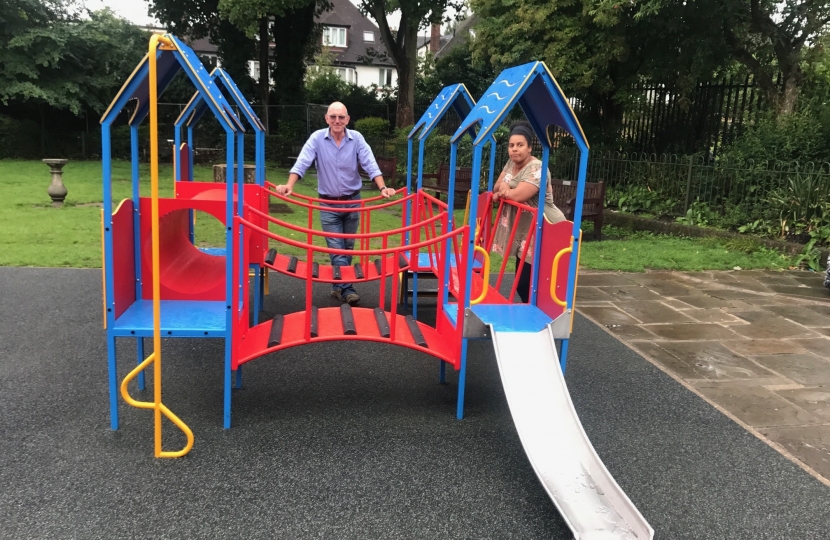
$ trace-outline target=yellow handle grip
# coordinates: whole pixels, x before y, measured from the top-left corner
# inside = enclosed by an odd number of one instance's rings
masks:
[[[550,289],[550,294],[553,301],[558,305],[562,307],[567,307],[567,301],[558,299],[556,292],[556,288],[558,269],[559,262],[562,256],[567,253],[571,253],[573,249],[573,238],[571,238],[571,244],[570,246],[559,251],[554,258],[552,265]]]
[[[474,253],[481,253],[484,257],[484,264],[482,280],[482,290],[480,295],[476,300],[471,300],[471,304],[478,304],[486,297],[489,284],[490,262],[489,252],[481,246],[475,246]]]

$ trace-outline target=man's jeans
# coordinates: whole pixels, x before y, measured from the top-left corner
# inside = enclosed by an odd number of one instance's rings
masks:
[[[324,232],[353,234],[357,232],[359,224],[359,212],[332,212],[320,211],[320,221]],[[354,239],[348,238],[325,237],[328,248],[352,250],[354,246]],[[352,262],[352,255],[329,254],[332,266],[350,266]],[[336,282],[332,284],[334,289],[339,289],[344,296],[350,293],[357,293],[351,283],[344,283]],[[358,208],[360,204],[326,204],[322,205],[340,208]],[[353,195],[353,200],[361,200],[360,191]]]

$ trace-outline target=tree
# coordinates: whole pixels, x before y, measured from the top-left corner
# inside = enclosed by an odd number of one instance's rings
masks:
[[[733,0],[722,4],[721,13],[715,13],[722,21],[720,25],[724,38],[736,60],[745,65],[752,73],[757,84],[763,89],[769,102],[773,104],[779,114],[788,115],[794,112],[804,77],[802,63],[805,46],[826,31],[826,26],[830,20],[830,0],[752,0],[746,1]],[[777,72],[781,74],[782,83],[779,87],[774,83]]]
[[[0,102],[7,104],[11,102],[34,105],[39,112],[44,144],[45,140],[45,119],[49,108],[67,110],[76,115],[88,110],[101,113],[147,50],[147,34],[107,9],[87,13],[84,19],[72,3],[38,2],[31,0],[16,0],[12,3],[0,7],[0,40],[8,45],[0,48]]]
[[[221,16],[226,18],[251,37],[258,36],[258,54],[260,70],[260,79],[259,83],[262,102],[266,109],[269,102],[271,71],[271,59],[269,23],[273,18],[273,35],[275,43],[279,43],[280,47],[274,47],[277,58],[274,81],[292,81],[294,88],[301,88],[303,77],[307,48],[313,35],[314,16],[318,8],[323,5],[315,0],[219,0],[219,11]]]
[[[192,40],[206,38],[217,46],[217,52],[223,67],[231,76],[244,94],[250,98],[255,95],[255,85],[249,74],[248,61],[255,57],[256,42],[235,25],[219,15],[219,0],[150,0],[149,10],[151,14],[164,24],[173,33]]]
[[[665,0],[664,8],[652,12],[644,11],[635,3],[613,3],[602,0],[473,0],[472,6],[479,19],[471,46],[473,60],[483,60],[499,71],[503,68],[534,60],[544,60],[567,94],[581,100],[582,116],[588,117],[588,124],[599,126],[598,136],[607,141],[615,140],[626,104],[632,99],[631,89],[639,81],[647,79],[674,87],[691,87],[700,77],[708,77],[727,61],[721,38],[711,30],[710,6],[703,1]]]
[[[463,0],[361,0],[360,7],[363,12],[369,14],[378,25],[381,37],[397,68],[398,78],[397,111],[396,124],[400,127],[414,124],[414,109],[415,81],[417,65],[417,33],[431,23],[440,23],[444,21],[444,14],[450,6],[460,12],[464,4]],[[398,30],[394,31],[390,28],[386,16],[400,8],[401,15]]]

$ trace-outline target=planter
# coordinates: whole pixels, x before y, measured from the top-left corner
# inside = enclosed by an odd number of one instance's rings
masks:
[[[48,194],[52,200],[52,207],[62,207],[68,191],[62,181],[62,169],[69,160],[65,159],[42,159],[43,162],[50,167],[51,177],[51,183],[47,190]]]
[[[226,164],[215,164],[213,167],[214,182],[226,183],[227,166]],[[256,169],[255,165],[248,165],[244,165],[243,173],[244,183],[249,184],[254,184],[256,180]],[[238,166],[234,164],[234,181],[238,172]]]

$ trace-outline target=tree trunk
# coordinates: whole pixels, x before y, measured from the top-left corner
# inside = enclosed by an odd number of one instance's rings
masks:
[[[263,108],[263,122],[266,134],[270,134],[268,117],[269,117],[268,111],[270,88],[270,83],[269,40],[268,24],[269,18],[266,16],[260,20],[259,35],[259,84],[261,101]]]
[[[414,125],[414,107],[415,81],[417,64],[416,43],[418,26],[409,24],[405,29],[398,29],[405,32],[403,47],[395,57],[398,76],[398,91],[396,122],[397,128]]]
[[[45,107],[43,103],[40,103],[38,107],[41,123],[40,135],[41,151],[41,155],[44,156],[46,155],[46,138],[45,115]]]
[[[783,73],[783,87],[779,91],[778,109],[777,110],[779,115],[790,115],[795,111],[800,91],[800,85],[803,79],[803,74],[801,71],[800,66],[796,64]]]

